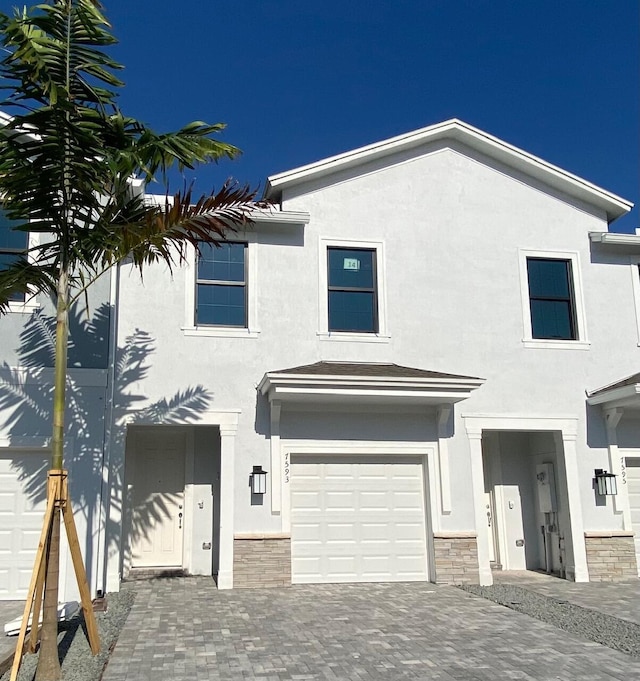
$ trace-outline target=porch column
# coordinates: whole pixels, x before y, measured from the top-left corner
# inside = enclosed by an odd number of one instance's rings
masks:
[[[270,407],[270,449],[271,471],[271,510],[273,514],[280,514],[282,506],[282,471],[281,458],[280,435],[280,425],[281,403],[276,400],[271,402]]]
[[[484,506],[484,496],[485,492],[482,449],[482,429],[470,429],[467,424],[467,431],[470,449],[470,456],[474,513],[477,541],[477,549],[479,572],[479,585],[493,585],[493,579],[490,565],[489,542],[489,531]]]
[[[442,514],[450,514],[452,509],[448,443],[449,432],[448,431],[451,414],[453,409],[452,405],[443,405],[438,408],[437,417],[438,439],[438,449],[440,488],[441,510]]]
[[[628,531],[632,531],[631,516],[626,479],[623,474],[622,459],[619,453],[617,438],[617,426],[623,414],[623,409],[619,407],[615,408],[603,408],[603,412],[606,426],[609,461],[609,470],[616,475],[619,483],[618,488],[618,493],[612,497],[613,501],[613,508],[615,513],[622,514],[623,524],[623,530]]]
[[[237,429],[237,423],[220,425],[221,462],[220,479],[220,519],[218,589],[233,589],[234,520],[234,497],[235,479],[234,475],[235,463],[235,440]]]
[[[578,582],[589,582],[589,576],[587,564],[580,487],[581,480],[578,469],[576,444],[577,434],[564,431],[554,433],[557,451],[562,445],[569,511],[569,515],[573,561],[573,566],[567,564],[566,569],[573,572],[574,580]]]

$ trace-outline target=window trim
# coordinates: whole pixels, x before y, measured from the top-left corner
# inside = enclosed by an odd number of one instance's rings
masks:
[[[363,241],[359,240],[326,238],[320,237],[319,242],[319,265],[318,304],[319,316],[317,337],[323,340],[387,343],[390,339],[387,326],[387,307],[386,303],[384,241]],[[355,250],[370,250],[374,251],[377,315],[377,332],[330,331],[328,314],[329,296],[328,269],[328,256],[329,248],[341,248]]]
[[[637,346],[640,347],[640,258],[636,256],[631,256],[630,262],[630,266],[632,281],[632,288],[634,300],[637,334]]]
[[[245,301],[246,305],[245,316],[245,327],[233,326],[197,325],[196,320],[196,289],[198,281],[197,274],[197,256],[195,247],[189,244],[186,249],[184,270],[185,276],[185,314],[184,323],[181,329],[185,336],[189,336],[241,338],[257,338],[260,332],[258,328],[256,307],[257,295],[258,266],[255,235],[248,233],[239,233],[236,238],[227,241],[245,244]]]
[[[525,347],[532,348],[567,349],[588,349],[590,345],[587,334],[579,253],[574,251],[546,251],[519,249],[520,280],[523,321],[523,337],[522,341]],[[533,337],[530,304],[530,296],[528,276],[528,259],[536,259],[569,261],[570,265],[573,300],[573,309],[576,339],[541,339]]]

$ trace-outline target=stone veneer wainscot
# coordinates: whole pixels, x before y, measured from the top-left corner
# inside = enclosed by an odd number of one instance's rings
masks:
[[[590,581],[616,581],[637,579],[638,575],[633,532],[621,531],[591,531],[585,533],[585,542],[588,568]]]
[[[234,588],[258,588],[291,586],[291,540],[288,534],[235,533],[234,538],[233,582]]]
[[[434,536],[434,544],[436,583],[453,584],[472,583],[476,585],[479,581],[479,572],[477,550],[477,539],[475,533],[465,532],[436,532]]]

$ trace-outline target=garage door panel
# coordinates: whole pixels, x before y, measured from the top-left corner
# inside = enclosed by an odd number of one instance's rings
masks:
[[[422,464],[416,458],[399,462],[395,459],[374,462],[354,458],[344,463],[335,460],[309,461],[302,458],[292,460],[291,516],[292,520],[292,574],[294,583],[427,580],[425,519]],[[313,498],[317,500],[315,506],[309,501]]]
[[[38,450],[30,451],[18,450],[0,450],[0,524],[3,528],[0,532],[0,599],[23,599],[27,594],[40,535],[46,502],[44,498],[35,498],[26,491],[26,485],[33,482],[29,473],[40,475],[46,468],[47,451]],[[42,488],[46,483],[46,478],[42,474]]]

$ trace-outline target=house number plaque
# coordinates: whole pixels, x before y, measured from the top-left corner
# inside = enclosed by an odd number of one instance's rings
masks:
[[[289,483],[290,477],[290,457],[289,452],[285,453],[284,462],[284,481],[285,483]]]

